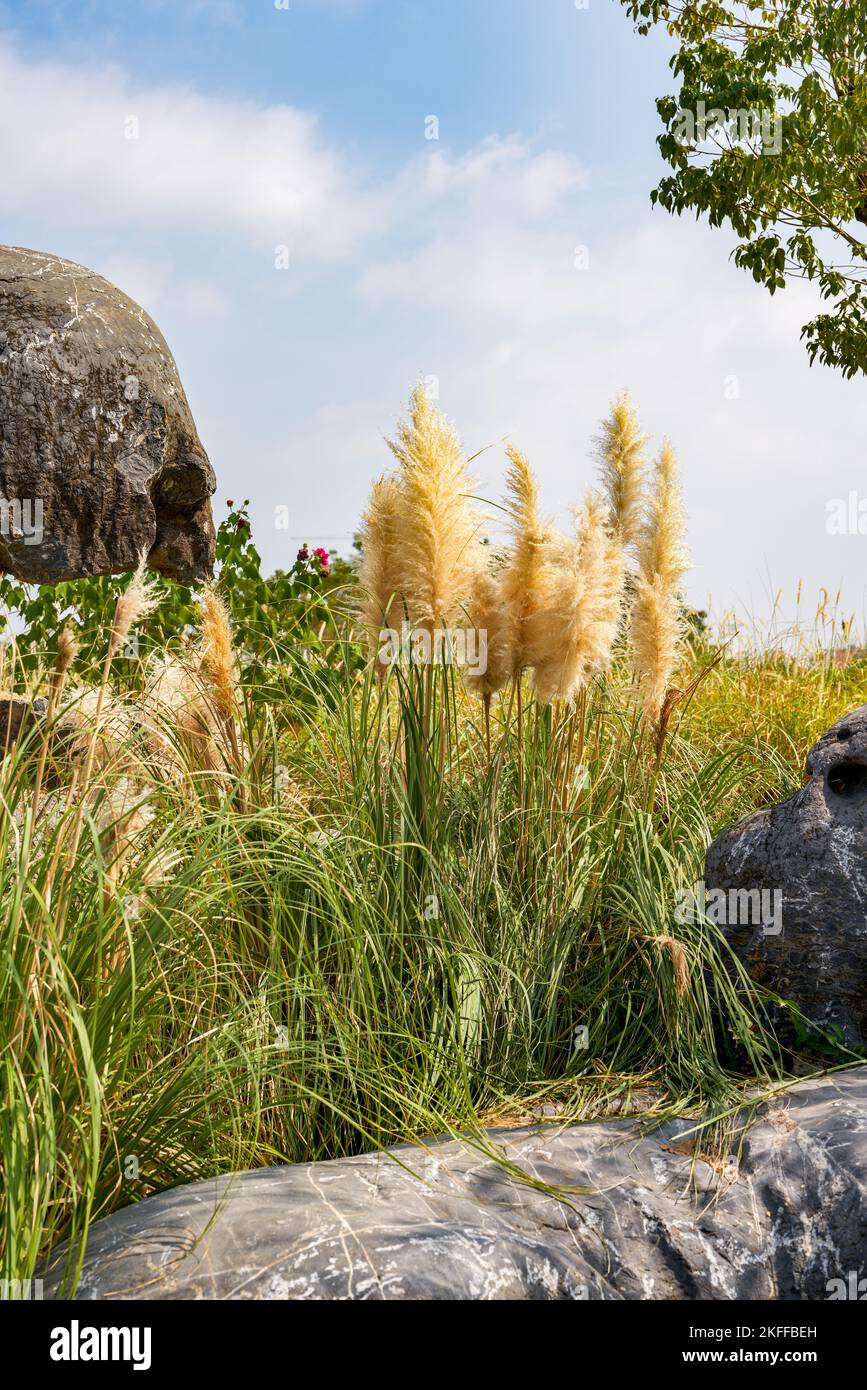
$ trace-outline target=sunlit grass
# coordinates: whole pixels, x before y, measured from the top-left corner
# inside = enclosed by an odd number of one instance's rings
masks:
[[[243,674],[223,768],[204,772],[169,721],[165,730],[187,775],[168,778],[142,747],[134,753],[150,811],[119,859],[110,830],[113,766],[104,762],[84,802],[49,778],[33,821],[33,782],[43,737],[35,731],[5,758],[0,786],[2,1064],[0,1278],[28,1279],[58,1240],[72,1235],[71,1282],[92,1220],[160,1188],[219,1171],[332,1157],[444,1131],[481,1135],[482,1125],[545,1103],[566,1119],[604,1114],[617,1101],[652,1113],[722,1114],[747,1087],[783,1077],[786,1062],[763,1027],[762,1009],[714,928],[675,921],[675,893],[701,876],[705,846],[722,826],[798,786],[806,747],[836,718],[861,700],[867,670],[861,657],[844,666],[804,652],[737,658],[697,642],[678,680],[692,695],[678,706],[662,750],[627,695],[625,670],[591,683],[575,706],[540,706],[504,691],[491,705],[490,751],[480,704],[465,696],[451,669],[393,669],[382,692],[373,673],[338,635],[326,654]]]

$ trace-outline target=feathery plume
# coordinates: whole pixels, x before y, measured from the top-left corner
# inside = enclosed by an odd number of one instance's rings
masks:
[[[168,655],[154,656],[147,666],[145,686],[141,700],[148,750],[158,767],[177,783],[183,784],[191,769],[215,776],[223,774],[226,766],[225,731],[214,707],[215,701],[207,698],[200,673],[201,653],[192,649],[182,660]]]
[[[209,687],[217,715],[229,744],[233,771],[240,780],[244,762],[243,752],[236,724],[238,687],[230,621],[226,604],[210,585],[202,594],[203,616],[201,626],[201,672]],[[239,804],[243,812],[246,808],[246,789],[242,781],[238,781]]]
[[[115,698],[109,690],[84,688],[75,692],[70,699],[60,706],[51,735],[51,754],[56,767],[83,767],[89,763],[88,774],[97,773],[102,776],[126,766],[136,732],[135,717],[132,707]]]
[[[66,863],[73,864],[80,843],[86,799],[89,794],[91,778],[98,758],[100,765],[111,756],[112,739],[104,737],[104,709],[107,703],[112,704],[109,688],[112,661],[125,642],[133,626],[148,616],[157,605],[158,597],[145,575],[146,554],[143,550],[139,563],[128,584],[116,601],[112,626],[102,670],[101,682],[96,692],[84,756],[80,784],[82,791],[73,823]],[[62,883],[66,882],[67,870],[64,870]],[[58,840],[58,850],[62,841]]]
[[[624,545],[635,544],[640,534],[643,487],[646,465],[644,449],[648,436],[641,432],[640,425],[627,393],[624,392],[613,401],[610,416],[602,423],[602,432],[596,441],[596,454],[603,491],[609,505],[611,526],[619,533]]]
[[[204,590],[202,597],[203,616],[201,625],[202,641],[202,669],[210,685],[217,710],[222,719],[228,721],[233,720],[236,703],[237,683],[230,620],[225,603],[215,589],[209,587]]]
[[[398,625],[403,621],[402,602],[402,579],[398,530],[400,510],[400,493],[398,481],[393,474],[386,474],[374,482],[361,525],[361,562],[359,568],[359,580],[362,592],[361,615],[371,646],[379,648],[379,635],[383,629],[393,626],[391,619],[394,613]]]
[[[400,467],[396,517],[400,549],[400,586],[413,624],[429,631],[447,627],[465,605],[472,583],[480,521],[470,502],[472,483],[463,460],[460,441],[451,423],[435,408],[423,386],[418,386],[412,394],[409,419],[399,424],[397,438],[387,441]]]
[[[34,822],[37,817],[45,772],[52,735],[52,727],[58,704],[61,698],[67,675],[78,654],[80,647],[78,638],[73,627],[67,622],[61,631],[58,641],[58,652],[52,674],[44,728],[37,765],[32,800],[32,814]]]
[[[638,547],[638,572],[636,576],[630,628],[633,667],[647,717],[658,724],[664,709],[671,679],[678,664],[683,637],[683,624],[680,582],[689,564],[684,545],[685,521],[674,450],[666,439],[655,466],[653,489]]]
[[[515,626],[510,605],[505,601],[499,576],[493,573],[489,564],[480,559],[474,578],[468,609],[470,627],[476,633],[476,656],[484,655],[483,669],[469,669],[465,675],[465,682],[469,690],[487,700],[506,685],[512,676],[514,668]]]
[[[684,544],[685,520],[681,491],[678,478],[676,456],[670,441],[665,439],[654,469],[654,484],[639,545],[639,564],[643,573],[656,575],[675,588],[690,565]]]
[[[681,1000],[688,990],[690,982],[690,972],[686,950],[682,942],[670,935],[661,935],[645,938],[656,946],[667,951],[670,957],[674,973],[677,1000]]]
[[[225,772],[225,733],[215,711],[213,699],[208,699],[200,675],[200,652],[192,652],[181,661],[172,656],[157,656],[150,660],[142,699],[147,747],[157,766],[175,781],[181,784],[191,769],[217,775]]]
[[[128,858],[136,838],[152,821],[151,792],[136,778],[121,775],[104,793],[97,804],[95,819],[101,833],[100,838],[104,849],[109,877],[115,884],[118,880],[121,868]]]
[[[572,700],[591,677],[608,667],[620,623],[625,572],[625,558],[621,539],[608,528],[605,505],[590,494],[577,517],[577,539],[563,539],[552,556],[551,603],[538,617],[531,654],[537,696],[542,703]]]
[[[507,450],[509,464],[506,480],[508,495],[507,505],[513,538],[512,552],[499,582],[503,606],[509,617],[512,633],[512,674],[517,675],[531,663],[530,649],[540,646],[536,629],[540,613],[551,606],[551,555],[558,542],[554,528],[540,518],[538,484],[525,456],[510,445]]]
[[[111,662],[125,642],[132,628],[145,619],[153,612],[159,601],[158,595],[146,574],[146,555],[143,551],[137,567],[124,591],[119,596],[116,604],[108,650],[107,660]]]
[[[54,669],[54,673],[58,683],[61,682],[76,659],[80,649],[80,644],[76,632],[70,624],[66,624],[60,634],[58,641],[58,653]]]

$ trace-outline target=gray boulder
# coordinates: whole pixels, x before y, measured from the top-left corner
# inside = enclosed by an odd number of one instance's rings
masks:
[[[867,1041],[867,708],[866,704],[836,723],[814,746],[807,757],[805,786],[786,801],[748,816],[718,838],[706,853],[705,888],[726,893],[721,924],[733,949],[756,981],[797,1004],[813,1025],[839,1030],[849,1047],[862,1049]]]
[[[207,578],[213,566],[215,538],[210,501],[216,480],[197,433],[172,355],[152,319],[133,301],[95,273],[53,255],[0,246],[0,568],[27,582],[48,582],[133,570],[143,550],[152,569],[186,582]]]
[[[336,1161],[267,1169],[193,1183],[147,1198],[96,1223],[91,1229],[77,1296],[82,1299],[396,1300],[759,1299],[822,1300],[846,1295],[852,1273],[867,1274],[867,1067],[783,1091],[765,1106],[750,1128],[744,1111],[721,1158],[706,1154],[684,1120],[642,1135],[631,1118],[564,1128],[488,1131],[487,1146],[536,1180],[566,1190],[566,1201],[517,1180],[480,1148],[453,1139]],[[60,1297],[65,1251],[61,1246],[43,1273],[45,1297]]]

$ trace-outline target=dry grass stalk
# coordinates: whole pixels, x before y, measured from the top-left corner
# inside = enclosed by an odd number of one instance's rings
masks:
[[[673,675],[678,665],[683,637],[683,614],[680,587],[682,577],[689,565],[684,545],[685,519],[674,451],[669,442],[665,440],[655,467],[653,488],[640,538],[630,629],[633,667],[647,719],[659,725]]]
[[[539,616],[551,608],[552,582],[551,553],[557,541],[555,529],[540,517],[538,484],[525,456],[511,446],[507,450],[509,465],[506,481],[508,496],[507,504],[513,540],[510,558],[502,573],[500,587],[503,605],[510,616],[512,631],[512,675],[517,676],[532,663],[531,651],[539,650],[539,636],[537,628]]]
[[[513,676],[515,663],[515,636],[516,626],[512,609],[504,599],[501,577],[492,572],[487,556],[480,555],[468,608],[468,618],[474,637],[477,666],[467,668],[465,682],[470,692],[483,698],[486,747],[489,759],[491,755],[491,700],[493,695],[505,687]]]
[[[362,593],[362,621],[373,649],[379,651],[381,630],[393,626],[392,615],[396,617],[398,627],[402,619],[402,577],[400,563],[401,548],[399,535],[400,505],[399,483],[393,474],[386,474],[374,483],[361,526],[362,555],[359,570],[359,577]],[[381,679],[386,670],[381,661],[377,661],[377,672]]]
[[[117,600],[100,683],[96,695],[92,728],[88,742],[79,784],[80,792],[69,845],[66,852],[66,863],[68,867],[74,862],[80,842],[86,805],[90,791],[96,757],[102,734],[103,712],[108,694],[111,663],[123,646],[134,626],[148,617],[157,605],[158,598],[146,575],[146,556],[143,552],[138,565],[127,586]],[[58,916],[58,937],[62,930],[62,906]],[[65,874],[61,882],[60,901],[62,905]],[[53,889],[53,875],[48,887],[49,894]]]
[[[538,700],[546,704],[556,701],[572,702],[594,674],[608,668],[620,622],[625,571],[624,551],[619,537],[609,530],[605,506],[597,499],[589,495],[577,519],[577,538],[573,541],[562,540],[554,549],[549,563],[548,606],[537,615],[530,654]]]
[[[667,950],[671,960],[674,973],[676,996],[679,1001],[685,996],[690,984],[690,974],[687,953],[683,943],[675,937],[670,935],[660,935],[644,938],[658,947]]]
[[[409,420],[400,424],[396,439],[387,441],[399,465],[396,502],[394,567],[397,591],[404,597],[411,624],[432,633],[459,622],[472,588],[481,520],[471,503],[473,484],[464,463],[460,440],[450,422],[435,407],[421,385],[412,394]]]
[[[641,530],[643,493],[646,464],[644,449],[648,436],[642,433],[638,419],[627,393],[623,392],[612,404],[611,413],[602,426],[602,433],[596,441],[596,452],[603,491],[609,506],[611,524],[626,546],[637,544]]]

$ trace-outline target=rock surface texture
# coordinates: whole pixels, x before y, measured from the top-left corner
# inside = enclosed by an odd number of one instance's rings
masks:
[[[849,1047],[862,1048],[867,1044],[867,704],[836,723],[809,752],[806,768],[808,779],[802,789],[786,801],[750,815],[719,837],[707,851],[705,887],[726,889],[730,908],[725,929],[729,942],[754,978],[785,998],[794,1000],[813,1024],[839,1029]],[[769,931],[745,895],[758,892],[779,893],[778,931]],[[743,889],[739,908],[731,892]]]
[[[19,739],[35,729],[47,712],[48,702],[44,697],[38,697],[33,701],[10,692],[0,691],[0,754],[5,755]]]
[[[95,273],[53,255],[0,246],[0,568],[28,582],[48,582],[132,570],[144,550],[151,568],[186,582],[207,577],[213,567],[215,539],[210,500],[216,480],[197,433],[172,355],[154,322],[137,304]]]
[[[380,1155],[269,1169],[194,1183],[146,1199],[97,1223],[91,1232],[77,1297],[87,1299],[505,1300],[648,1299],[828,1299],[836,1281],[867,1267],[867,1067],[795,1087],[762,1106],[753,1126],[738,1122],[727,1158],[711,1163],[694,1151],[686,1122],[676,1121],[641,1137],[633,1120],[611,1120],[557,1130],[490,1130],[489,1141],[514,1163],[543,1182],[572,1189],[568,1205],[509,1177],[504,1167],[459,1141],[437,1141]],[[45,1296],[56,1298],[64,1260],[61,1248],[45,1273]]]

